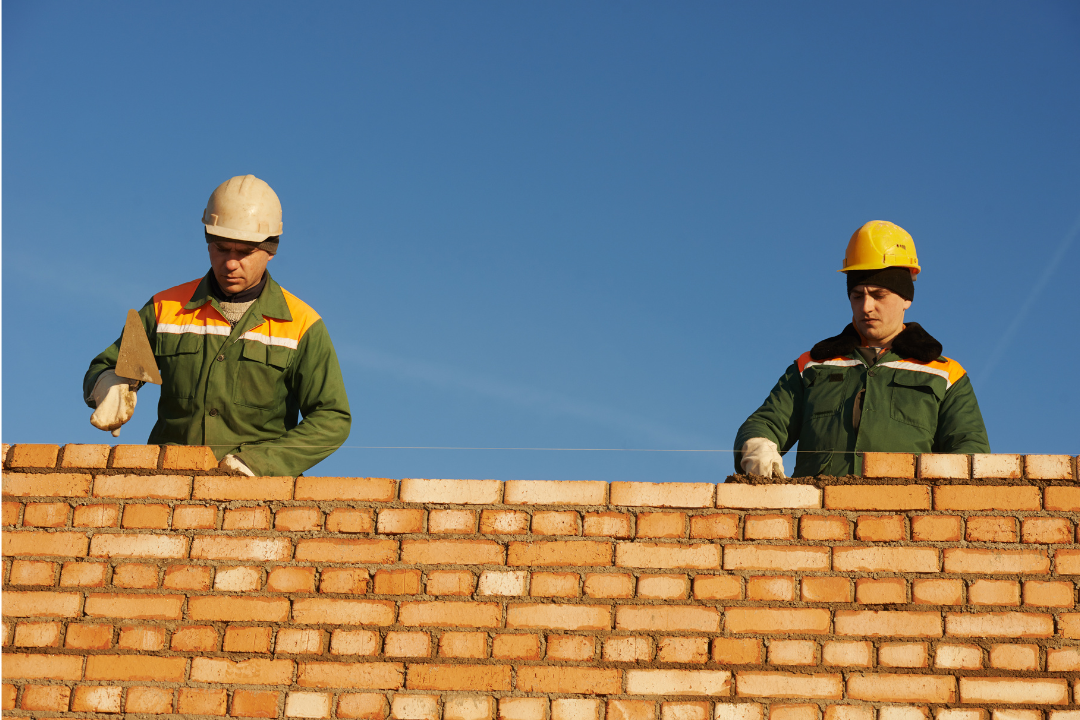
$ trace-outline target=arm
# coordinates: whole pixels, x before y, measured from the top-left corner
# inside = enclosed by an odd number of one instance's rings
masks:
[[[94,358],[84,376],[83,385],[83,393],[84,401],[90,409],[95,407],[92,392],[99,375],[106,369],[115,368],[118,358],[122,336]],[[153,349],[157,323],[153,299],[151,298],[139,311],[139,315],[143,323]]]
[[[278,438],[244,445],[232,452],[259,476],[279,475],[297,476],[330,455],[344,443],[350,433],[351,413],[337,356],[324,323],[321,319],[302,338],[297,349],[297,356],[289,370],[289,400],[302,414],[303,420]]]
[[[760,408],[751,415],[741,426],[736,436],[734,448],[734,462],[736,473],[743,473],[741,465],[742,457],[741,449],[746,441],[753,438],[764,438],[775,442],[782,453],[787,451],[799,439],[803,410],[804,392],[803,383],[797,365],[793,363],[780,378]]]
[[[964,375],[948,389],[939,408],[938,428],[933,445],[933,452],[962,454],[985,453],[991,452],[985,425],[968,374]]]

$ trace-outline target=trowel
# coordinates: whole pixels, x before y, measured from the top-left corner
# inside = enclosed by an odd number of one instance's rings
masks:
[[[118,377],[160,385],[162,381],[153,351],[151,347],[141,319],[137,312],[133,309],[128,311],[117,362],[114,370]]]

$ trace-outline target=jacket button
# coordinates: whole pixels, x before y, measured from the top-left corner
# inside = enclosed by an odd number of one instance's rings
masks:
[[[221,354],[217,356],[216,360],[220,362],[225,360],[225,356],[222,354]]]
[[[875,373],[873,370],[869,370],[867,373],[867,375],[872,377],[873,375],[874,377]]]
[[[215,416],[218,414],[218,410],[215,408],[213,408],[209,410],[209,415],[211,416]]]

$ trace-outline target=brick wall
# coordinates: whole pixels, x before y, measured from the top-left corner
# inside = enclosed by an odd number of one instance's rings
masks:
[[[300,477],[246,479],[219,476],[206,448],[17,445],[3,448],[3,709],[8,716],[85,717],[96,714],[445,720],[837,720],[1077,720],[1080,716],[1080,528],[1076,457],[867,455],[864,478],[805,478],[764,485],[739,476],[722,485]]]

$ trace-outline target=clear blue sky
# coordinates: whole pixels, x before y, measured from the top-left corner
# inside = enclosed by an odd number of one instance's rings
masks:
[[[139,307],[155,292],[205,274],[209,264],[199,219],[211,190],[230,176],[251,173],[269,182],[283,201],[285,230],[272,275],[323,314],[339,353],[355,419],[348,444],[309,475],[717,481],[731,473],[733,435],[791,361],[851,320],[839,265],[848,236],[867,219],[892,220],[913,234],[924,269],[908,319],[920,322],[969,370],[995,452],[1080,453],[1080,308],[1076,278],[1080,249],[1080,5],[1074,2],[545,2],[97,3],[6,0],[3,4],[2,433],[4,442],[145,442],[155,416],[156,388],[143,389],[134,419],[117,439],[90,426],[79,386],[90,359],[119,335],[127,309]],[[360,446],[414,446],[719,450],[711,453],[369,450]]]

